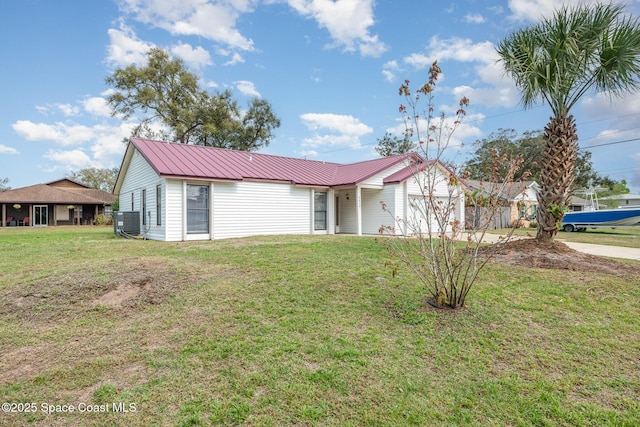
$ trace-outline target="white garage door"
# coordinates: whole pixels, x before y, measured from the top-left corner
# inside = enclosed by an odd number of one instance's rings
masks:
[[[444,228],[447,233],[451,231],[450,221],[456,216],[453,207],[449,205],[450,201],[447,197],[437,197],[431,201],[424,196],[420,195],[409,195],[408,211],[407,220],[410,231],[415,232],[419,230],[423,233],[438,233]]]

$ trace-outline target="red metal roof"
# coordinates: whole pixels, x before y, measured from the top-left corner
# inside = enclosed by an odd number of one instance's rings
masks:
[[[299,185],[334,186],[357,184],[407,159],[411,155],[399,155],[344,165],[311,160],[293,158],[249,152],[158,141],[135,138],[130,141],[160,176],[171,177],[232,180],[263,180],[288,182]]]

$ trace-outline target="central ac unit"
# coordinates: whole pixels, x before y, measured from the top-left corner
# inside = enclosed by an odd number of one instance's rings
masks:
[[[114,233],[119,234],[123,234],[129,235],[136,236],[140,235],[140,211],[119,211],[114,213]]]

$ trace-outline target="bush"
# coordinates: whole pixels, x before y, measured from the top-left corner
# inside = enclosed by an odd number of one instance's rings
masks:
[[[99,214],[94,220],[94,224],[97,225],[112,225],[113,223],[113,218],[111,217],[106,216],[103,214]]]

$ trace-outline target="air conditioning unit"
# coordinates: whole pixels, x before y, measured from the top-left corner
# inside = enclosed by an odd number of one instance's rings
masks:
[[[136,236],[140,235],[140,211],[119,211],[113,213],[114,221],[114,234],[123,234],[127,235]]]

